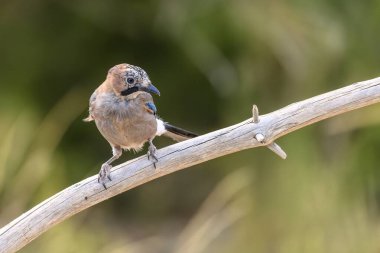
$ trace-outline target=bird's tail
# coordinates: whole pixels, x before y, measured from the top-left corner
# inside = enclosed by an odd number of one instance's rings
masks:
[[[94,120],[94,119],[90,114],[88,117],[83,119],[84,122],[90,122]]]
[[[172,125],[166,122],[165,122],[159,118],[157,118],[157,131],[156,135],[158,136],[163,135],[171,138],[176,141],[182,141],[193,138],[199,136],[196,134],[178,127]]]
[[[196,134],[178,127],[172,125],[168,123],[164,123],[165,128],[167,132],[164,134],[171,138],[178,141],[181,141],[193,138],[199,136]]]

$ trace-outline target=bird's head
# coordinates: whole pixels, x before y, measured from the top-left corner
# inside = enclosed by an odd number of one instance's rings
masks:
[[[107,78],[110,82],[112,88],[117,95],[126,96],[134,93],[139,91],[143,91],[158,95],[160,95],[159,91],[151,82],[146,72],[140,67],[128,64],[120,64],[113,67],[109,70]]]

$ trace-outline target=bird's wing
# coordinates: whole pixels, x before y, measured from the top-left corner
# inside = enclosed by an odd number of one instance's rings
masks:
[[[179,142],[182,141],[193,138],[199,136],[196,134],[178,127],[172,125],[166,122],[164,122],[160,119],[157,119],[157,134],[158,136],[163,135],[172,139]]]
[[[93,121],[94,119],[92,115],[92,111],[96,100],[97,94],[97,90],[95,90],[91,96],[89,102],[89,116],[87,118],[83,119],[83,121],[88,122]]]

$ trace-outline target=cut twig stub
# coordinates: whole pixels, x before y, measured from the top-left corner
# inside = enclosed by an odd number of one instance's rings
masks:
[[[268,143],[267,148],[268,148],[283,159],[286,159],[287,155],[285,151],[277,144],[274,142],[273,142],[269,144]]]
[[[264,143],[265,136],[263,134],[259,133],[255,135],[255,139],[259,142],[262,143]]]
[[[285,152],[277,143],[273,142],[266,145],[267,149],[268,148],[283,159],[286,159],[287,155]],[[262,144],[265,144],[265,136],[263,134],[259,133],[257,134],[256,134],[254,138],[259,142]]]
[[[259,123],[259,113],[257,105],[253,105],[252,110],[252,114],[253,122],[255,123]]]

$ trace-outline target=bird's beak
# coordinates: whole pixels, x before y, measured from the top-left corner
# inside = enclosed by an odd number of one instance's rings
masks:
[[[160,96],[160,92],[153,84],[149,84],[148,87],[140,87],[139,90],[140,90],[154,94],[158,95],[159,96]]]
[[[127,96],[138,91],[143,91],[148,92],[154,94],[158,94],[156,95],[160,96],[160,92],[159,91],[153,84],[149,84],[148,87],[146,87],[138,85],[127,89],[122,91],[121,94],[123,96]]]

